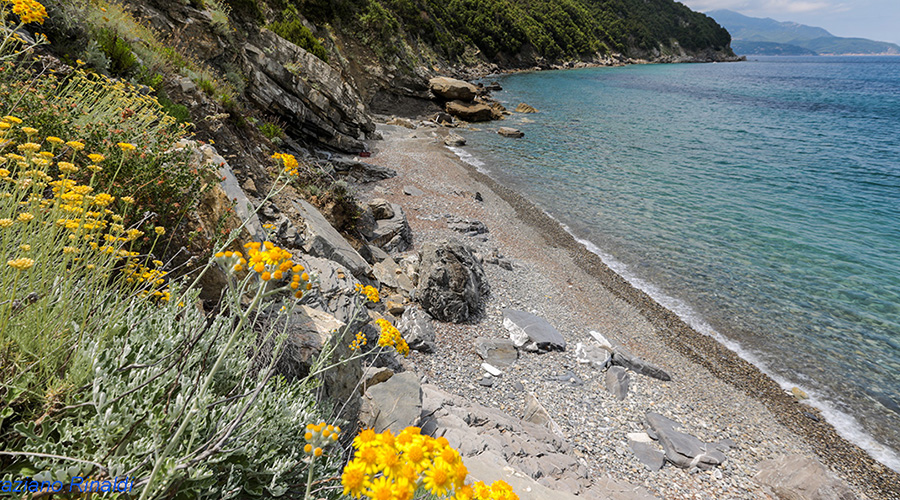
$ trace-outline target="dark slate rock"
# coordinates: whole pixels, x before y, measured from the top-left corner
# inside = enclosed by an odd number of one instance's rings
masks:
[[[494,383],[494,378],[492,377],[483,377],[478,380],[479,385],[486,387],[492,387]]]
[[[651,471],[658,471],[663,467],[665,460],[665,454],[654,445],[649,443],[645,443],[637,441],[629,440],[629,446],[639,460],[643,464]]]
[[[477,220],[472,220],[459,217],[452,215],[446,215],[448,227],[452,230],[465,234],[468,236],[475,236],[489,232],[485,224]]]
[[[514,363],[518,358],[518,351],[510,339],[501,339],[480,337],[475,339],[474,346],[476,353],[486,362],[495,366],[508,366]]]
[[[648,412],[646,416],[647,422],[657,435],[663,447],[667,460],[681,468],[690,468],[695,466],[702,469],[709,469],[723,463],[726,458],[724,454],[716,449],[715,445],[706,443],[693,436],[680,431],[681,424],[656,413]]]
[[[630,382],[630,378],[627,372],[624,368],[617,366],[613,366],[605,373],[605,385],[607,390],[619,400],[624,400],[628,394]]]
[[[332,158],[331,163],[336,173],[352,181],[360,184],[374,182],[397,176],[397,172],[387,167],[341,158]]]
[[[564,351],[566,347],[566,342],[560,332],[544,319],[527,312],[510,309],[503,309],[504,319],[502,325],[510,331],[510,338],[517,347],[532,345],[540,350],[546,351],[555,350]]]
[[[317,209],[304,200],[300,199],[291,203],[304,220],[306,237],[303,247],[306,252],[314,256],[332,260],[348,268],[353,274],[359,278],[367,276],[372,272],[369,265],[343,237],[327,221]]]
[[[637,373],[661,380],[666,381],[671,381],[670,375],[662,369],[633,355],[617,346],[616,351],[612,356],[611,364],[624,367]]]
[[[418,299],[424,310],[438,320],[459,323],[472,319],[483,311],[485,297],[490,290],[483,268],[475,258],[470,248],[459,243],[445,240],[437,243],[427,242],[422,246],[417,293]]]

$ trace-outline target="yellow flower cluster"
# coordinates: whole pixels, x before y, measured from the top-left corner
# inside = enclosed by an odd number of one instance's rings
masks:
[[[358,332],[356,335],[355,340],[351,342],[349,346],[351,350],[359,350],[363,346],[367,345],[367,339],[363,332]]]
[[[160,269],[161,261],[151,269],[137,253],[122,246],[144,236],[143,230],[123,227],[124,217],[111,209],[117,198],[107,193],[96,193],[90,184],[81,184],[68,176],[79,173],[76,161],[83,159],[76,155],[86,147],[82,142],[49,136],[42,140],[36,136],[38,130],[23,126],[20,130],[27,142],[16,144],[16,128],[24,121],[8,114],[0,119],[0,197],[17,201],[0,204],[4,217],[0,219],[0,228],[6,241],[25,240],[30,243],[17,246],[22,251],[30,251],[33,242],[43,255],[57,255],[65,260],[59,268],[68,273],[88,272],[102,277],[120,263],[125,283],[140,285],[140,295],[155,297],[162,301],[168,301],[169,291],[163,289],[166,273]],[[21,272],[36,265],[34,260],[23,257],[6,261],[9,266]],[[54,267],[55,258],[40,261],[41,273]],[[87,157],[96,164],[104,160],[104,156],[93,152]],[[165,228],[159,227],[155,229],[158,236],[165,234]],[[59,147],[68,147],[66,151],[55,151]],[[54,166],[59,175],[52,176]],[[8,149],[19,151],[4,153]]]
[[[288,287],[293,290],[295,298],[302,298],[304,290],[311,290],[311,285],[309,276],[302,265],[294,263],[290,252],[274,245],[272,242],[267,241],[263,243],[253,242],[243,245],[247,250],[246,256],[240,252],[216,252],[215,257],[228,272],[240,272],[246,269],[257,274],[262,281],[279,280],[286,279],[288,274],[292,274]]]
[[[389,322],[382,318],[377,318],[376,323],[380,326],[381,334],[378,343],[379,346],[392,347],[400,354],[406,357],[409,353],[409,346],[398,330]]]
[[[44,6],[35,0],[2,0],[2,4],[11,5],[13,13],[17,15],[22,23],[26,24],[36,22],[42,24],[48,16]]]
[[[371,429],[364,430],[353,440],[353,446],[356,450],[354,457],[344,468],[341,478],[344,494],[359,498],[364,497],[376,500],[412,500],[420,489],[430,495],[458,500],[519,500],[507,483],[498,481],[489,486],[481,482],[466,484],[468,471],[459,454],[444,437],[436,438],[421,434],[419,427],[407,427],[396,436],[389,430],[377,434]]]
[[[322,422],[316,425],[310,424],[307,425],[304,439],[308,442],[304,447],[304,452],[315,457],[320,457],[323,453],[323,448],[337,441],[341,432],[340,428],[332,425]]]
[[[7,265],[19,271],[24,271],[31,268],[34,264],[34,260],[29,258],[18,258],[18,259],[7,260]]]
[[[364,286],[360,284],[356,284],[356,290],[366,297],[370,302],[376,303],[380,301],[379,293],[377,289],[371,286]]]
[[[271,158],[281,161],[284,167],[285,173],[290,176],[298,176],[298,171],[299,163],[293,155],[282,153],[276,153],[271,156]]]

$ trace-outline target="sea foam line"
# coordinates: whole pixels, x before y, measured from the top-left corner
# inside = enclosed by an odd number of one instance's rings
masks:
[[[489,170],[485,168],[486,164],[475,156],[463,149],[458,147],[447,146],[447,148],[459,157],[460,160],[476,168],[477,171],[483,174],[488,174]]]
[[[627,265],[605,252],[592,242],[579,237],[565,224],[542,208],[543,213],[556,222],[579,243],[589,251],[597,255],[604,264],[634,287],[644,292],[655,301],[675,314],[695,330],[713,338],[743,359],[752,364],[786,391],[790,391],[794,387],[798,387],[810,397],[803,402],[818,409],[829,424],[833,426],[840,436],[863,449],[873,458],[896,472],[900,472],[900,453],[880,443],[864,429],[856,418],[849,414],[839,410],[819,391],[797,384],[773,372],[759,356],[739,343],[720,334],[689,305],[682,300],[667,294],[654,284],[640,278],[629,271]],[[483,161],[462,148],[447,146],[462,161],[476,168],[477,171],[486,175],[490,173]]]
[[[864,429],[855,417],[838,409],[819,391],[794,383],[770,370],[767,364],[754,352],[741,346],[741,344],[720,334],[689,305],[682,300],[667,294],[658,287],[636,276],[628,270],[627,265],[602,250],[592,242],[579,237],[566,225],[542,209],[545,214],[556,222],[579,243],[589,251],[597,255],[604,264],[634,287],[644,292],[655,301],[678,316],[696,331],[711,337],[742,358],[757,367],[761,372],[781,386],[785,391],[789,391],[794,387],[798,387],[809,396],[805,403],[818,409],[828,423],[832,425],[840,436],[863,449],[873,458],[896,472],[900,472],[900,453],[880,443]]]

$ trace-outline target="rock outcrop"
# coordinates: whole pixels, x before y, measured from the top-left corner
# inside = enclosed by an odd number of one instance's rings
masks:
[[[342,77],[340,73],[320,59],[303,49],[267,30],[261,29],[258,40],[246,43],[243,48],[250,69],[246,94],[255,103],[262,108],[281,117],[286,124],[287,132],[318,141],[341,151],[356,152],[365,150],[365,146],[360,140],[361,136],[374,132],[375,126],[367,114],[358,94]],[[302,74],[293,72],[288,68],[302,68]]]
[[[344,266],[359,278],[370,275],[371,269],[369,265],[344,238],[332,227],[318,210],[303,199],[292,202],[293,207],[303,219],[305,227],[305,236],[303,249],[311,255],[332,260]]]

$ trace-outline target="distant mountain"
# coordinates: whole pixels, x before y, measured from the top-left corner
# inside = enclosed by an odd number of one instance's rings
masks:
[[[754,18],[729,10],[715,10],[706,13],[731,33],[733,42],[732,47],[736,54],[769,55],[805,55],[820,54],[827,55],[864,54],[900,54],[900,46],[892,43],[875,41],[861,38],[850,38],[836,37],[824,29],[791,22],[781,22],[768,18]]]
[[[731,45],[734,52],[740,55],[781,55],[790,56],[813,55],[818,55],[817,52],[800,46],[776,42],[764,42],[741,40],[734,40]]]

